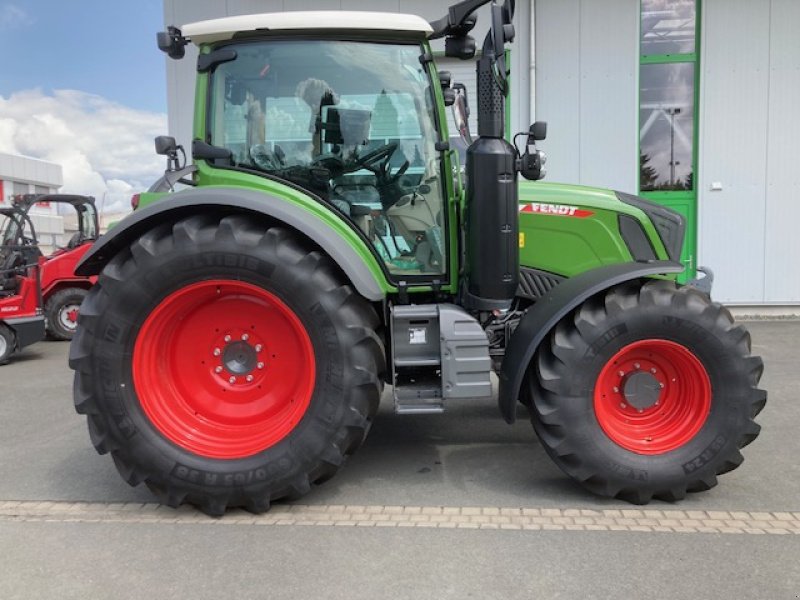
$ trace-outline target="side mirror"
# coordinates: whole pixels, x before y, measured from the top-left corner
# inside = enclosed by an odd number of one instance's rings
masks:
[[[547,122],[541,121],[537,121],[531,125],[529,131],[529,144],[542,140],[546,139],[547,131]]]
[[[181,59],[185,54],[185,47],[188,43],[188,40],[182,36],[180,29],[173,26],[168,26],[166,31],[157,32],[157,42],[159,49],[173,59]]]
[[[177,151],[177,146],[175,138],[171,136],[157,136],[154,141],[155,143],[155,150],[157,155],[171,156],[175,155]]]
[[[469,118],[470,112],[467,95],[467,91],[465,85],[461,83],[454,83],[451,89],[455,96],[454,101],[452,105],[453,117],[460,136],[466,145],[471,145],[473,141],[469,126]]]
[[[445,56],[452,58],[457,58],[463,60],[468,60],[474,58],[476,51],[476,43],[474,37],[467,35],[457,37],[449,36],[445,40]]]

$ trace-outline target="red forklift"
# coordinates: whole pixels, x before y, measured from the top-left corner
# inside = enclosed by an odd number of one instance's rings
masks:
[[[39,259],[40,252],[35,243],[36,239],[32,223],[27,213],[14,206],[9,207],[0,207],[0,227],[3,234],[0,250],[0,365],[6,364],[13,353],[44,338],[45,334],[45,319],[42,309],[42,302]]]
[[[93,197],[69,194],[25,194],[12,197],[12,204],[23,217],[27,217],[34,206],[54,203],[71,206],[75,210],[77,217],[77,230],[63,247],[59,247],[51,254],[45,256],[41,251],[30,219],[20,221],[30,233],[26,239],[29,254],[28,259],[36,258],[40,271],[42,304],[46,320],[46,331],[49,338],[59,340],[70,340],[75,333],[80,305],[91,287],[96,282],[96,277],[84,277],[75,275],[75,268],[99,235],[99,220]],[[14,237],[13,232],[8,232],[10,239]]]

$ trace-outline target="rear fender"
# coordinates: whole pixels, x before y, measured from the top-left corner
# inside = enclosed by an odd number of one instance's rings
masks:
[[[539,346],[556,324],[587,299],[616,285],[632,280],[655,275],[677,274],[685,270],[682,264],[669,261],[654,261],[646,263],[622,263],[595,268],[565,280],[540,298],[524,315],[509,341],[499,375],[499,391],[498,402],[501,413],[508,424],[516,421],[516,408],[522,384],[530,364]]]
[[[76,268],[76,274],[83,276],[97,275],[113,257],[150,229],[162,223],[205,211],[236,211],[269,218],[299,232],[329,255],[344,272],[358,292],[368,300],[377,301],[384,299],[387,289],[380,267],[367,248],[365,243],[345,223],[339,230],[330,224],[342,219],[321,204],[312,211],[286,199],[260,191],[230,187],[203,187],[178,192],[131,214],[98,240]]]

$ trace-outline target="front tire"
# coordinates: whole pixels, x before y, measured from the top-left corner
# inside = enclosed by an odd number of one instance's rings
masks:
[[[718,475],[736,468],[744,460],[739,450],[757,437],[760,428],[753,420],[766,403],[766,392],[757,388],[763,368],[761,358],[750,356],[750,336],[743,327],[734,325],[730,312],[693,288],[676,288],[672,282],[650,280],[618,286],[585,302],[569,317],[560,322],[538,352],[531,378],[532,422],[544,448],[562,470],[593,493],[643,504],[654,498],[679,501],[687,492],[704,491],[716,485]]]
[[[79,311],[81,304],[87,295],[87,290],[80,288],[65,288],[53,294],[46,302],[45,311],[47,317],[46,330],[48,336],[55,340],[67,341],[73,338],[77,327]]]
[[[15,349],[16,343],[14,332],[9,327],[2,323],[0,323],[0,365],[6,364],[13,353]]]
[[[352,290],[328,256],[303,244],[282,227],[263,225],[244,216],[213,217],[202,215],[161,226],[145,234],[108,264],[82,306],[79,330],[71,346],[70,365],[76,370],[74,390],[76,410],[87,415],[91,438],[99,453],[110,452],[121,475],[133,486],[143,481],[163,503],[174,506],[188,501],[209,514],[220,515],[230,506],[263,513],[275,499],[301,497],[314,484],[329,479],[364,439],[380,401],[385,358],[382,344],[375,332],[379,320],[373,308]]]

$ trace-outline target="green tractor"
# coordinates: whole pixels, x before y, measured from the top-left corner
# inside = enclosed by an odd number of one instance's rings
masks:
[[[384,385],[390,383],[397,414],[441,413],[450,400],[492,396],[492,371],[499,379],[498,405],[503,419],[514,423],[520,404],[528,411],[541,444],[561,469],[593,493],[641,504],[656,498],[674,501],[717,484],[717,476],[741,464],[740,450],[759,434],[754,418],[766,403],[766,393],[758,387],[763,362],[750,354],[750,336],[699,284],[677,285],[685,221],[675,213],[637,197],[605,190],[541,183],[543,156],[534,145],[546,132],[541,122],[507,142],[503,114],[508,85],[505,46],[513,40],[513,0],[465,0],[432,24],[416,16],[337,12],[247,15],[171,27],[157,37],[162,50],[179,60],[190,41],[199,47],[192,164],[188,166],[173,138],[157,138],[157,150],[169,160],[164,178],[139,199],[140,207],[94,245],[77,272],[100,277],[83,304],[70,355],[77,412],[87,415],[91,439],[99,453],[109,453],[128,484],[144,483],[168,506],[191,503],[214,516],[233,506],[260,513],[276,500],[297,498],[331,477],[363,442],[378,409]],[[464,183],[455,150],[449,146],[446,107],[452,104],[459,130],[468,137],[468,109],[462,87],[437,69],[428,40],[445,37],[446,55],[466,59],[475,56],[475,10],[490,2],[491,25],[477,63],[477,137],[467,148]],[[188,189],[167,194],[181,180]],[[518,185],[519,173],[532,182]]]

